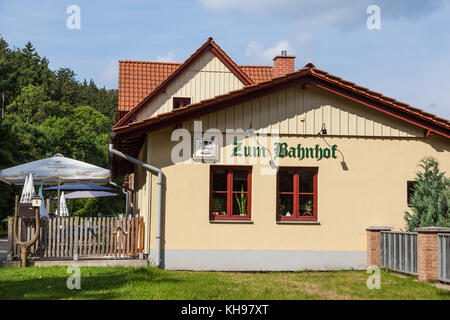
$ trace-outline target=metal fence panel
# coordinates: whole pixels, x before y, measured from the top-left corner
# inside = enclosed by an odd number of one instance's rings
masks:
[[[408,274],[417,275],[417,233],[401,232],[381,232],[380,247],[381,245],[381,267]]]
[[[450,282],[450,234],[439,234],[438,249],[438,270],[439,280],[445,282]]]

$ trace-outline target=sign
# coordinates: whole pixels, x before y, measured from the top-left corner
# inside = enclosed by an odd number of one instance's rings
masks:
[[[217,142],[218,141],[214,140],[194,139],[194,154],[193,158],[197,160],[208,159],[214,160],[218,160],[218,153]]]
[[[274,150],[274,157],[285,158],[297,158],[301,160],[306,158],[307,159],[316,159],[318,160],[331,158],[336,159],[337,144],[332,146],[324,148],[317,144],[313,147],[309,147],[298,144],[295,146],[290,146],[285,142],[280,143],[275,143]],[[257,147],[243,146],[241,142],[234,142],[232,157],[266,157],[268,153],[266,147]]]
[[[35,211],[31,204],[23,203],[19,203],[18,206],[18,216],[21,218],[35,218]]]

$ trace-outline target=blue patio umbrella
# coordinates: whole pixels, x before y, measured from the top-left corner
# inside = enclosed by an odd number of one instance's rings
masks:
[[[60,186],[60,190],[63,191],[116,191],[116,190],[112,188],[99,185],[84,185],[78,184],[80,185],[70,184],[65,184]],[[48,187],[50,188],[45,188],[44,191],[57,191],[57,187]]]

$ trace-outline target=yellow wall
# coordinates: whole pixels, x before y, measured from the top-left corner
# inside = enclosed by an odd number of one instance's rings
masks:
[[[435,156],[440,162],[442,170],[450,172],[450,155],[448,142],[441,138],[419,139],[385,139],[339,138],[327,137],[328,143],[337,145],[344,155],[348,171],[342,170],[340,154],[337,159],[310,160],[280,159],[280,166],[319,166],[318,185],[318,214],[320,225],[277,225],[275,217],[276,211],[276,175],[259,175],[259,166],[253,166],[252,197],[252,224],[209,223],[209,164],[189,164],[169,165],[166,159],[159,158],[154,164],[162,167],[167,180],[166,205],[165,249],[250,249],[285,250],[366,250],[366,238],[365,227],[375,225],[391,226],[398,230],[405,227],[404,212],[408,210],[406,195],[406,182],[414,179],[418,161],[426,156]],[[325,146],[321,138],[283,137],[279,139],[290,144],[320,145]],[[171,150],[163,136],[158,136],[159,142],[154,145],[153,153],[165,154]],[[152,220],[153,230],[156,223],[155,215]],[[152,212],[156,212],[156,207],[152,206]]]
[[[350,116],[366,124],[374,119],[385,125],[394,125],[383,130],[388,136],[384,137],[371,134],[358,136],[342,134],[342,126],[327,125],[329,132],[324,141],[321,137],[296,134],[281,133],[279,140],[293,146],[299,144],[313,147],[317,144],[323,147],[336,144],[344,156],[348,171],[341,166],[342,156],[338,152],[338,159],[280,159],[280,166],[309,166],[318,167],[318,211],[319,225],[298,224],[292,225],[276,224],[276,175],[260,175],[259,164],[253,165],[252,198],[252,224],[210,223],[209,218],[209,164],[187,161],[182,164],[173,164],[170,158],[171,151],[176,142],[171,142],[170,138],[173,128],[168,128],[150,135],[142,153],[155,166],[162,168],[166,179],[164,245],[165,249],[312,250],[349,250],[364,251],[366,247],[366,227],[376,225],[391,226],[398,230],[405,227],[404,213],[407,209],[407,180],[414,180],[418,162],[424,157],[432,156],[438,159],[443,171],[450,172],[450,140],[436,136],[424,138],[422,132],[409,124],[405,124],[379,113],[353,103],[347,104],[324,93],[330,110],[337,109],[342,117],[341,108]],[[140,171],[136,171],[137,175],[145,176],[146,183],[137,184],[140,212],[150,224],[150,232],[146,232],[146,252],[151,248],[155,248],[157,191],[155,179]],[[215,123],[203,124],[203,131]],[[398,136],[400,132],[418,137]],[[295,122],[301,118],[301,113],[294,115]],[[320,131],[319,127],[312,126],[311,132]],[[228,145],[221,152],[232,152]],[[192,125],[185,123],[184,127],[192,129]],[[217,125],[218,113],[207,118],[215,117]],[[318,107],[323,111],[323,104],[319,103]],[[224,157],[219,164],[224,164]]]

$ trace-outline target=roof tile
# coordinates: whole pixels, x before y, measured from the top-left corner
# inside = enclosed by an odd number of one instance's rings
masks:
[[[118,111],[129,111],[137,105],[175,71],[181,64],[179,63],[156,62],[136,61],[119,61],[119,84]],[[238,66],[254,83],[258,83],[272,79],[272,66]]]

